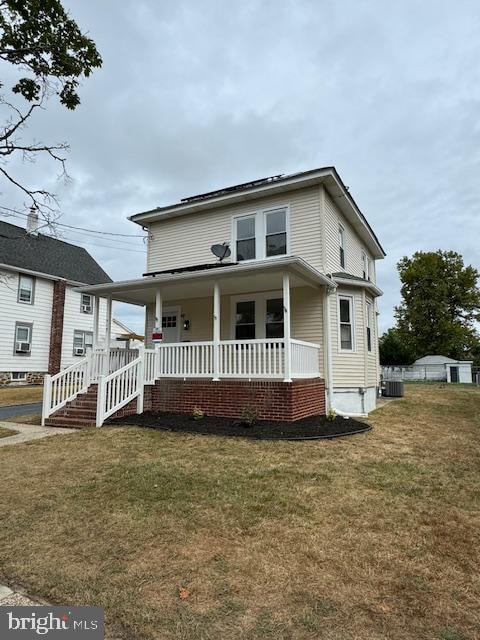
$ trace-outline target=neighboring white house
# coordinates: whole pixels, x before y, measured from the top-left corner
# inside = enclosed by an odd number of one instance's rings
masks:
[[[473,361],[460,361],[439,355],[428,355],[416,360],[412,365],[406,366],[386,366],[382,367],[382,375],[384,379],[402,379],[408,381],[442,381],[450,383],[473,383],[473,378],[472,373]]]
[[[84,248],[36,232],[37,218],[30,214],[28,230],[0,220],[0,384],[20,382],[41,382],[45,373],[54,373],[79,361],[85,356],[86,350],[93,342],[93,299],[91,295],[76,290],[80,284],[96,284],[110,282],[110,278]],[[130,331],[112,318],[111,336],[113,341]],[[101,299],[99,307],[104,339],[107,313],[107,300]],[[117,346],[125,346],[119,340]]]
[[[326,407],[351,414],[365,414],[375,408],[380,374],[378,348],[377,299],[382,293],[376,283],[376,261],[386,256],[376,236],[333,166],[291,175],[263,179],[198,195],[130,217],[149,233],[146,273],[139,279],[82,287],[81,293],[146,306],[146,355],[135,357],[126,369],[103,364],[110,354],[100,349],[90,370],[89,383],[98,379],[97,425],[138,396],[142,411],[144,383],[152,386],[148,396],[153,408],[189,412],[195,403],[212,415],[238,415],[245,406],[253,406],[263,418],[292,420],[326,411]],[[219,263],[210,251],[213,243],[227,243],[232,255]],[[61,413],[56,420],[54,412],[69,400],[50,402],[44,417],[53,412],[53,424],[62,424]],[[153,351],[152,334],[164,341]],[[112,372],[106,381],[97,375],[97,370]]]

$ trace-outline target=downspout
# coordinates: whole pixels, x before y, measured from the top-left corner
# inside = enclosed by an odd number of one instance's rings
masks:
[[[324,306],[324,329],[325,339],[324,343],[325,347],[325,368],[327,387],[327,411],[335,411],[333,404],[333,374],[332,351],[330,323],[330,296],[335,291],[335,287],[329,286],[325,287]]]

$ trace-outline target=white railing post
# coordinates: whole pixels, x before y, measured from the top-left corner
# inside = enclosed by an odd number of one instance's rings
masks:
[[[44,374],[44,380],[42,410],[42,414],[41,425],[44,426],[46,418],[48,418],[50,414],[51,400],[51,374]]]
[[[220,288],[218,282],[215,282],[214,287],[213,316],[213,381],[220,381]]]
[[[145,350],[143,345],[140,345],[138,351],[139,362],[137,370],[137,387],[139,394],[137,400],[137,414],[143,413],[144,407],[144,398],[145,376]]]
[[[284,382],[291,382],[291,328],[290,305],[290,283],[289,274],[283,274],[283,295],[284,317],[284,336],[285,342],[284,369],[285,367],[284,376]]]
[[[105,389],[106,391],[105,382],[105,375],[99,375],[97,382],[97,400],[96,423],[96,427],[102,426],[103,422],[104,415],[105,397]]]

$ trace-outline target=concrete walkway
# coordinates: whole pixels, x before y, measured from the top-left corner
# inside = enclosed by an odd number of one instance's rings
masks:
[[[8,587],[0,585],[0,606],[39,606],[39,603],[36,602],[18,592],[13,591]]]
[[[30,414],[35,413],[41,413],[42,407],[42,403],[41,402],[37,403],[33,403],[18,405],[0,406],[0,421],[9,418],[17,416],[21,416]]]
[[[0,422],[0,426],[18,432],[12,436],[0,438],[0,447],[18,444],[58,434],[70,434],[75,432],[75,430],[62,428],[50,427],[44,427],[36,425],[27,425],[8,422]]]

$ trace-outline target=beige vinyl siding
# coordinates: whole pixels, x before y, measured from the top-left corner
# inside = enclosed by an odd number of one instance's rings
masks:
[[[327,191],[325,189],[325,232],[326,254],[326,262],[325,269],[327,273],[342,271],[340,264],[338,231],[340,223],[345,231],[345,271],[351,274],[362,277],[363,272],[362,252],[365,252],[371,265],[373,265],[372,256],[353,228],[346,219]],[[371,266],[372,271],[371,280],[375,282],[375,267]]]
[[[147,271],[161,270],[214,262],[215,260],[210,250],[213,243],[232,242],[232,218],[236,215],[245,214],[278,206],[289,205],[290,211],[290,254],[302,257],[318,269],[322,269],[320,222],[320,193],[317,187],[309,188],[229,206],[152,223],[149,228],[151,238],[148,245],[147,264]]]
[[[1,301],[0,322],[0,371],[13,372],[47,372],[48,366],[52,301],[53,301],[53,282],[39,277],[35,279],[34,304],[22,304],[17,301],[19,278],[18,273],[5,270],[0,272],[0,297]],[[15,325],[22,322],[33,325],[32,331],[31,355],[14,354]]]
[[[63,333],[61,367],[63,369],[80,360],[80,357],[73,355],[73,345],[74,331],[79,330],[93,333],[93,314],[86,314],[81,312],[81,294],[73,290],[73,286],[66,286],[65,299]],[[99,341],[103,343],[106,331],[106,300],[101,297],[100,302],[99,333]]]
[[[365,320],[362,290],[339,287],[336,294],[332,295],[330,302],[331,335],[332,343],[333,378],[335,387],[357,387],[365,385],[365,351],[366,347],[365,336]],[[354,325],[353,329],[354,339],[354,352],[340,351],[339,331],[338,298],[343,295],[353,297]]]
[[[291,295],[292,317],[292,338],[323,344],[322,311],[322,292],[308,287],[292,288]],[[213,337],[213,297],[201,298],[164,301],[164,310],[173,307],[180,307],[180,311],[190,322],[190,327],[188,331],[183,330],[183,321],[181,321],[180,332],[180,340],[193,342],[200,341],[211,341]],[[221,298],[221,340],[228,340],[233,339],[232,330],[232,296],[224,294]],[[147,346],[152,347],[151,336],[154,324],[154,305],[149,305],[147,309],[147,320],[146,324]],[[323,368],[323,355],[320,351],[321,371]]]

